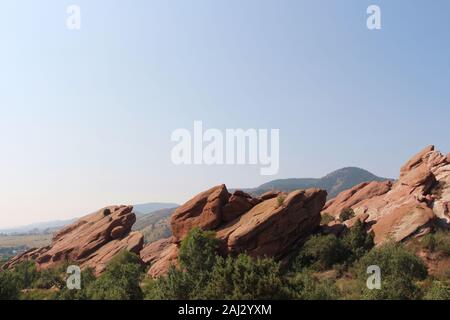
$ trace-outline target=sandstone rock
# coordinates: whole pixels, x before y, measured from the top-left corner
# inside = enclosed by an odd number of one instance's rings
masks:
[[[230,198],[227,204],[223,207],[222,214],[222,219],[226,222],[231,221],[248,211],[255,205],[255,202],[252,202],[252,198],[250,198],[238,195],[237,196],[235,192]]]
[[[274,198],[275,198],[282,192],[276,191],[269,191],[264,193],[259,197],[263,200],[268,200]]]
[[[23,261],[34,259],[39,269],[44,269],[56,266],[67,261],[77,264],[82,268],[89,267],[93,268],[96,274],[101,273],[109,261],[121,250],[128,250],[137,253],[142,249],[143,243],[143,235],[138,232],[129,233],[136,219],[131,206],[113,206],[99,211],[82,218],[73,224],[63,229],[54,236],[50,246],[38,249],[31,250],[9,261],[3,268],[11,268]]]
[[[450,166],[447,162],[446,156],[435,150],[433,146],[428,146],[410,159],[401,167],[399,180],[389,185],[375,187],[376,183],[364,183],[341,193],[334,199],[328,201],[323,211],[336,216],[346,207],[351,207],[357,215],[366,214],[375,234],[375,240],[377,244],[384,243],[389,238],[395,241],[401,241],[411,236],[422,235],[429,231],[430,222],[436,223],[436,216],[439,223],[448,225],[450,221],[446,204],[450,199]]]
[[[449,154],[448,153],[446,157],[446,161],[449,165],[450,163],[450,153]]]
[[[151,266],[148,272],[150,276],[155,278],[160,276],[166,274],[171,265],[177,266],[178,248],[174,242],[176,239],[172,237],[170,238],[164,239],[151,243],[144,247],[140,254],[142,260],[147,264]]]
[[[320,212],[326,200],[326,192],[318,189],[303,190],[291,192],[286,198],[281,206],[279,206],[277,199],[273,198],[262,202],[235,220],[217,230],[217,237],[225,243],[227,252],[232,253],[246,252],[250,255],[255,256],[268,256],[280,258],[291,250],[293,246],[304,240],[319,226],[321,218]]]
[[[374,240],[376,244],[381,244],[391,240],[394,241],[400,241],[412,235],[426,225],[433,219],[434,215],[433,211],[424,204],[411,204],[409,205],[401,206],[384,215],[377,220],[376,224],[373,225],[372,229],[375,235]]]
[[[359,221],[363,223],[365,223],[369,217],[370,216],[366,213],[365,213],[358,215],[342,223],[349,229],[353,227],[357,221]]]
[[[171,217],[172,234],[178,239],[182,239],[193,227],[199,227],[203,229],[215,229],[222,221],[222,210],[225,204],[227,203],[230,196],[225,186],[226,185],[220,185],[201,193],[177,209]]]
[[[359,203],[364,200],[368,199],[385,194],[392,188],[392,182],[388,181],[380,182],[375,181],[371,182],[365,182],[358,185],[348,190],[342,192],[335,198],[328,201],[322,211],[337,217],[338,217],[342,210],[348,208],[352,208]]]

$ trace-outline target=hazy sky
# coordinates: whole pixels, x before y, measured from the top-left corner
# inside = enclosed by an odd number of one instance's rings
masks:
[[[318,177],[344,166],[359,166],[381,176],[396,177],[401,164],[426,145],[434,144],[445,153],[450,151],[449,127],[450,111],[450,1],[424,1],[244,0],[158,0],[126,1],[96,0],[46,1],[3,0],[0,9],[0,227],[5,227],[82,215],[109,204],[127,204],[157,201],[183,202],[196,193],[219,183],[234,187],[253,187],[275,178],[298,177]],[[201,120],[206,128],[280,128],[280,174],[272,177],[260,176],[258,166],[174,166],[170,158],[172,131],[178,128],[192,129],[194,120]],[[366,26],[366,8],[371,4],[380,5],[382,15],[382,31],[369,31]],[[81,31],[69,31],[66,27],[66,7],[74,3],[81,7]]]

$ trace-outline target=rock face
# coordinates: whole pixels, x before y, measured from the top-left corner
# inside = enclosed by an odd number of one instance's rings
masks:
[[[201,193],[176,210],[172,216],[171,220],[172,232],[176,239],[182,239],[189,231],[191,229],[196,226],[205,229],[212,229],[218,226],[222,220],[222,210],[224,206],[228,201],[230,195],[224,185],[219,185]]]
[[[143,235],[138,232],[130,232],[136,218],[131,206],[115,206],[108,207],[84,217],[55,234],[52,240],[52,244],[47,247],[37,249],[33,249],[14,258],[7,263],[3,268],[11,268],[23,261],[28,260],[34,260],[40,269],[44,269],[56,266],[62,263],[67,262],[79,265],[81,268],[92,267],[97,275],[104,271],[106,266],[115,255],[122,250],[127,250],[138,254],[143,246]]]
[[[450,164],[446,156],[439,152],[434,150],[434,146],[428,146],[410,159],[401,167],[399,179],[394,183],[389,181],[379,182],[363,183],[349,190],[344,191],[335,198],[327,202],[323,211],[337,217],[344,208],[352,208],[357,216],[368,215],[367,221],[372,225],[372,230],[375,235],[375,243],[380,244],[390,240],[401,241],[409,237],[425,233],[430,229],[430,225],[435,222],[447,225],[450,221],[448,206],[450,199]]]
[[[272,195],[264,200],[260,198],[253,198],[239,190],[230,195],[225,186],[221,185],[206,191],[198,195],[177,210],[171,220],[174,236],[148,245],[141,251],[141,257],[144,262],[151,265],[149,275],[156,277],[166,273],[171,264],[175,264],[178,253],[178,244],[191,228],[198,226],[204,229],[216,231],[216,235],[221,241],[224,254],[245,252],[254,257],[270,256],[279,259],[289,253],[293,246],[305,240],[320,224],[320,212],[326,201],[327,192],[317,189],[312,189],[297,191],[282,195],[282,203],[276,198],[279,194]]]

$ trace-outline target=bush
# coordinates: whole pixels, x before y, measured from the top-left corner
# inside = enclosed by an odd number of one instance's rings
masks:
[[[421,241],[421,246],[426,249],[430,250],[432,252],[441,252],[447,255],[450,255],[450,232],[448,231],[440,230],[433,234],[431,234],[431,233],[424,236]]]
[[[338,299],[339,295],[339,291],[335,285],[331,280],[320,280],[311,275],[311,273],[307,271],[302,272],[298,273],[288,279],[288,289],[290,299],[302,300],[331,300]]]
[[[352,260],[356,260],[363,256],[367,252],[374,247],[374,239],[373,234],[367,232],[365,228],[364,223],[359,220],[357,220],[353,227],[351,227],[348,233],[343,236],[343,241],[348,250],[352,252]]]
[[[198,228],[193,228],[181,242],[180,250],[178,260],[180,265],[180,269],[171,266],[166,277],[162,277],[155,281],[149,280],[145,281],[143,288],[146,299],[167,299],[171,300],[190,299],[200,299],[204,294],[204,290],[211,276],[211,273],[216,263],[217,257],[217,250],[219,245],[219,241],[213,232],[208,231],[204,231]]]
[[[344,262],[349,258],[351,253],[345,245],[342,240],[333,235],[329,234],[330,235],[320,235],[312,236],[300,249],[291,266],[293,271],[299,272],[306,268],[311,268],[318,271],[326,270],[332,267],[333,265]]]
[[[127,251],[123,251],[114,257],[102,275],[98,279],[91,283],[88,289],[87,294],[90,299],[97,300],[137,300],[142,299],[142,292],[139,284],[141,279],[143,270],[139,256]]]
[[[65,284],[65,282],[62,276],[63,269],[59,268],[54,268],[52,269],[48,269],[38,272],[36,279],[33,282],[32,287],[38,289],[50,289],[54,287],[58,288],[62,288]]]
[[[34,287],[34,283],[39,277],[39,273],[34,262],[32,261],[25,261],[15,266],[12,272],[13,272],[15,278],[18,286],[21,290],[24,289],[29,289]]]
[[[335,220],[334,217],[327,213],[323,213],[321,216],[321,223],[319,224],[324,225],[326,225],[331,222]]]
[[[10,271],[0,271],[0,300],[15,300],[19,298],[20,290],[20,288],[17,280],[14,274]]]
[[[229,257],[225,259],[219,258],[214,268],[203,298],[208,299],[256,300],[257,299],[263,300],[274,299],[279,299],[285,296],[279,264],[271,259],[254,259],[247,255],[242,254],[235,258]]]
[[[85,300],[89,299],[89,295],[88,290],[90,287],[96,280],[93,269],[87,268],[81,272],[81,290],[75,289],[68,289],[66,284],[63,286],[57,296],[57,300]]]
[[[372,250],[360,259],[357,268],[357,273],[363,298],[368,299],[415,299],[419,298],[421,293],[419,287],[415,284],[419,280],[424,280],[427,276],[427,269],[422,260],[413,253],[405,248],[400,244],[389,244]],[[372,265],[377,265],[381,271],[381,289],[375,289],[371,290],[367,288],[366,283],[368,277],[367,268]]]
[[[350,208],[346,208],[342,210],[339,216],[339,220],[342,222],[346,221],[354,217],[355,215],[354,210]]]
[[[277,207],[281,207],[284,204],[285,196],[281,194],[277,196]]]
[[[425,295],[424,299],[429,300],[450,300],[450,284],[439,281],[434,281],[431,286],[427,291]]]

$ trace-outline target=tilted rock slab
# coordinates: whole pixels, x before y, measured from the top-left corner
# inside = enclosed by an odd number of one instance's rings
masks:
[[[265,200],[258,198],[253,198],[239,190],[230,195],[224,184],[210,189],[198,195],[176,210],[171,220],[174,236],[145,246],[141,253],[141,259],[151,266],[148,273],[153,277],[157,277],[166,273],[170,266],[175,264],[178,256],[178,246],[183,237],[194,227],[198,226],[205,230],[213,230],[222,243],[223,254],[236,254],[245,252],[253,257],[262,257],[266,256],[280,259],[292,251],[293,247],[305,240],[320,224],[320,212],[326,201],[326,192],[318,189],[298,190],[285,195],[279,194],[279,198],[270,197]]]
[[[26,252],[10,260],[7,264],[2,267],[5,269],[12,268],[21,262],[28,260],[34,260],[39,269],[47,269],[61,264],[65,262],[73,263],[83,268],[89,267],[94,269],[95,274],[98,275],[105,270],[106,267],[113,257],[122,250],[127,250],[138,254],[142,248],[144,240],[143,235],[139,232],[130,232],[132,226],[136,220],[136,215],[132,212],[133,206],[111,206],[84,217],[63,229],[53,236],[51,245],[43,248],[33,249]]]
[[[422,235],[429,231],[432,223],[436,222],[448,226],[450,219],[448,204],[450,200],[450,163],[448,157],[435,150],[433,146],[428,146],[410,159],[401,167],[399,179],[393,184],[389,181],[364,183],[342,192],[335,198],[328,201],[322,211],[337,217],[344,208],[352,208],[357,216],[368,215],[366,222],[372,224],[372,230],[375,235],[375,243],[380,244],[390,241],[401,241],[412,236]]]

